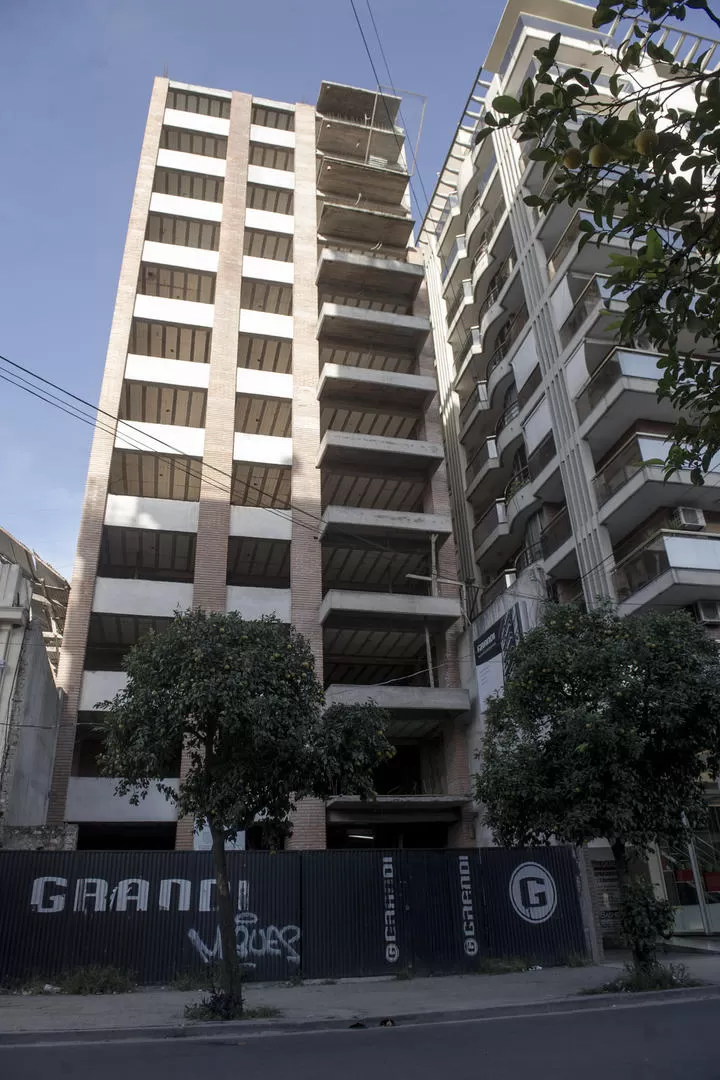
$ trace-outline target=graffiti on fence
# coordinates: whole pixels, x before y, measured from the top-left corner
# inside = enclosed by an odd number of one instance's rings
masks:
[[[301,937],[301,927],[291,924],[280,927],[271,924],[261,928],[259,915],[249,910],[249,882],[241,880],[238,884],[238,912],[235,918],[236,948],[238,956],[246,968],[256,969],[258,959],[269,957],[283,958],[287,963],[299,966],[301,957],[297,947]],[[212,946],[208,945],[196,928],[188,930],[188,938],[205,965],[222,959],[222,945],[220,928],[218,926]]]

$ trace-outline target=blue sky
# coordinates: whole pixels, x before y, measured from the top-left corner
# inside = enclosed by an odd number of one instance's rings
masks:
[[[372,72],[348,0],[127,0],[0,0],[0,139],[5,167],[0,171],[0,352],[93,402],[97,401],[129,208],[152,79],[167,68],[170,78],[283,100],[314,102],[322,78],[373,87]],[[92,429],[0,381],[0,424],[5,452],[0,472],[0,523],[68,575],[72,566]],[[426,117],[420,145],[420,170],[430,191],[504,0],[374,0],[372,6],[396,86],[428,96]],[[355,0],[382,80],[384,72],[364,0]],[[417,114],[410,105],[406,121],[412,128]]]
[[[129,208],[152,79],[166,69],[172,79],[247,92],[281,100],[314,102],[322,78],[373,87],[373,75],[348,0],[0,0],[0,137],[4,166],[0,173],[0,353],[92,401],[97,401]],[[0,424],[5,452],[0,469],[0,523],[69,576],[72,565],[92,430],[0,381]],[[418,165],[430,192],[467,95],[505,2],[498,0],[373,0],[373,8],[395,85],[428,97]],[[385,75],[364,0],[355,0],[382,81]],[[412,129],[418,112],[411,103],[406,114]]]

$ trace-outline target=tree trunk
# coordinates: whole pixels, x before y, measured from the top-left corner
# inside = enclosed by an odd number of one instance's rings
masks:
[[[621,905],[624,909],[628,903],[628,888],[632,879],[630,873],[625,844],[619,840],[615,840],[611,845],[617,871]],[[647,954],[647,943],[643,949],[642,942],[630,936],[629,941],[634,967],[638,970],[644,970],[652,967],[655,959],[654,954],[649,958]]]
[[[228,1000],[236,1003],[238,1009],[242,1010],[242,973],[237,951],[237,942],[235,924],[235,911],[230,891],[227,868],[224,830],[217,828],[211,819],[209,823],[212,839],[212,849],[216,883],[218,918],[222,948],[221,979],[221,987]]]

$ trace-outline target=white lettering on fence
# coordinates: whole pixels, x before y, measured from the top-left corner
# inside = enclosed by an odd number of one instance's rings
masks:
[[[383,855],[382,862],[384,917],[385,958],[388,963],[396,963],[399,958],[399,948],[397,942],[397,931],[393,857]]]
[[[458,860],[462,913],[462,923],[464,938],[464,952],[470,957],[476,956],[478,952],[478,944],[476,934],[476,926],[474,913],[471,872],[469,858],[465,856],[459,856]]]
[[[288,963],[300,965],[300,954],[295,947],[301,937],[301,928],[292,924],[281,927],[270,925],[264,928],[259,926],[259,916],[249,910],[249,881],[238,881],[238,912],[235,918],[236,948],[237,955],[247,968],[256,968],[256,959],[268,956],[285,958]],[[222,958],[222,944],[220,930],[218,926],[212,948],[203,939],[197,929],[193,928],[188,931],[188,938],[206,965]]]

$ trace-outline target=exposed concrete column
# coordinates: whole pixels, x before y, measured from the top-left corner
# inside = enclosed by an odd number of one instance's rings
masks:
[[[234,92],[232,96],[220,233],[205,429],[205,440],[200,493],[193,606],[216,612],[225,611],[228,543],[230,520],[238,349],[250,128],[252,95]],[[176,833],[176,849],[192,849],[194,822],[190,817],[178,821]],[[180,771],[182,779],[188,769],[184,752]]]
[[[48,809],[48,823],[55,825],[63,823],[74,746],[77,714],[96,572],[99,555],[112,455],[115,438],[115,423],[110,417],[116,417],[118,413],[142,254],[168,86],[167,78],[156,78],[153,87],[124,250],[99,402],[103,425],[95,429],[91,451],[68,608],[58,670],[58,683],[66,695],[56,747],[54,769]]]
[[[315,280],[318,255],[316,185],[316,131],[315,108],[300,104],[295,109],[295,148],[293,338],[292,468],[291,487],[292,494],[291,573],[291,616],[293,624],[308,640],[312,648],[318,679],[323,680],[323,636],[318,617],[322,596],[322,562],[317,520],[321,513],[321,472],[316,466],[320,443],[320,410],[317,395],[319,372],[319,349],[316,335],[318,314],[317,291]],[[287,846],[292,849],[321,849],[326,847],[325,806],[320,800],[306,800],[299,806]]]

